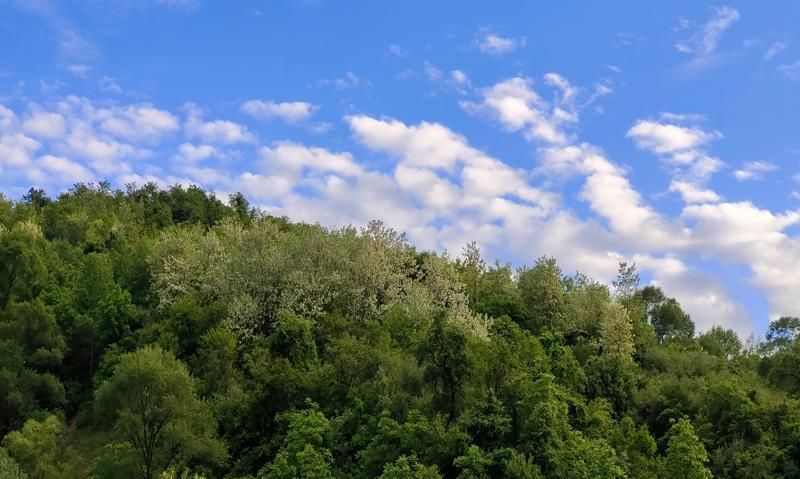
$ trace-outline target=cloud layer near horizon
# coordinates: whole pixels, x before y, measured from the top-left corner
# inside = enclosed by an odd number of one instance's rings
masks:
[[[576,87],[560,74],[547,73],[540,82],[547,92],[537,91],[535,79],[516,76],[482,87],[461,86],[459,103],[465,114],[497,126],[497,135],[519,135],[534,148],[535,167],[522,169],[473,146],[466,137],[437,122],[408,123],[389,117],[350,113],[341,120],[352,136],[352,147],[338,149],[286,140],[264,142],[249,121],[283,121],[290,124],[310,123],[320,106],[300,101],[249,100],[240,105],[243,117],[234,120],[212,118],[200,105],[188,104],[173,112],[148,103],[101,102],[70,95],[42,103],[29,103],[15,110],[0,104],[0,189],[19,196],[21,186],[37,185],[56,192],[74,183],[108,179],[117,185],[153,181],[164,187],[174,184],[197,184],[216,190],[221,197],[239,190],[268,212],[332,226],[363,223],[376,218],[407,234],[420,247],[458,252],[466,242],[476,239],[488,255],[528,262],[541,255],[556,255],[565,271],[579,270],[604,281],[610,281],[620,260],[635,261],[652,279],[681,301],[702,329],[721,323],[745,334],[753,329],[752,319],[720,278],[696,268],[697,258],[746,267],[752,275],[749,281],[767,297],[772,316],[800,312],[800,298],[794,293],[800,281],[800,242],[787,231],[800,221],[799,211],[770,211],[746,201],[729,202],[707,185],[725,163],[709,151],[724,134],[701,125],[702,117],[667,113],[635,121],[627,132],[619,132],[644,152],[659,159],[673,179],[669,191],[678,194],[684,204],[678,215],[659,212],[632,184],[625,166],[609,158],[600,147],[581,140],[578,127],[583,110],[598,91]],[[752,163],[735,172],[737,180],[755,179],[772,170],[767,164]],[[561,187],[567,181],[578,184],[577,194]],[[586,206],[587,213],[568,206],[574,201]],[[360,149],[369,152],[370,159],[353,152]]]

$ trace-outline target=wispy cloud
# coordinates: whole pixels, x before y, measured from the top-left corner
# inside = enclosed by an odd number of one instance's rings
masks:
[[[769,60],[776,56],[780,52],[787,48],[787,44],[783,42],[779,41],[772,44],[765,54],[764,59]]]
[[[312,86],[322,87],[327,86],[332,86],[338,90],[355,89],[364,86],[369,86],[370,82],[358,76],[349,70],[344,76],[338,78],[317,80]]]
[[[240,111],[258,119],[270,119],[277,118],[289,123],[294,123],[308,119],[319,109],[319,106],[306,102],[284,102],[278,103],[270,101],[256,100],[250,100],[241,105]]]
[[[435,65],[428,61],[425,61],[423,66],[425,73],[429,80],[433,81],[437,81],[441,79],[443,75],[442,71]]]
[[[85,79],[88,78],[88,75],[92,68],[90,65],[82,64],[76,64],[72,65],[67,65],[66,70],[77,77]]]
[[[700,70],[718,63],[722,60],[717,52],[724,33],[740,19],[739,11],[729,6],[713,7],[712,17],[706,23],[695,29],[692,35],[676,43],[675,47],[677,51],[692,56],[692,60],[684,66],[690,70]],[[681,23],[681,29],[691,29],[691,23]]]
[[[397,57],[403,58],[407,56],[408,56],[409,52],[408,50],[404,48],[397,44],[390,44],[388,48],[390,54],[391,54]]]
[[[102,91],[110,93],[119,94],[125,93],[124,91],[114,78],[107,76],[103,76],[98,83],[98,85]]]
[[[754,161],[745,163],[742,168],[734,171],[733,174],[736,179],[741,182],[752,180],[759,180],[763,178],[764,174],[774,171],[778,168],[776,165],[772,163],[763,161]]]
[[[778,70],[783,74],[789,79],[793,81],[797,81],[800,80],[800,60],[796,60],[796,61],[778,66]]]

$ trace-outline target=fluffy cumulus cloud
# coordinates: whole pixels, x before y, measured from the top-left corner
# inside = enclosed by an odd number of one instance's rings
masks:
[[[216,144],[224,144],[228,145],[242,143],[254,143],[256,139],[246,126],[229,120],[222,120],[204,121],[202,109],[193,104],[187,104],[184,108],[187,113],[187,119],[184,125],[185,133],[191,138],[197,138],[207,143]]]
[[[131,163],[142,161],[152,155],[151,148],[176,135],[180,128],[178,117],[171,113],[148,104],[125,105],[99,104],[88,99],[75,96],[68,96],[49,105],[29,103],[25,109],[15,113],[5,106],[0,110],[0,162],[16,168],[5,173],[13,181],[22,178],[41,186],[67,186],[73,183],[116,178],[132,172]]]
[[[716,131],[709,131],[696,124],[705,120],[701,115],[691,114],[662,113],[659,120],[639,120],[629,129],[626,135],[641,149],[652,153],[660,157],[670,169],[673,177],[669,190],[679,194],[686,203],[717,201],[721,197],[703,185],[717,172],[724,167],[724,163],[719,159],[709,154],[708,149],[712,142],[722,138],[722,134]]]
[[[508,130],[513,132],[522,131],[529,138],[540,140],[548,143],[563,144],[568,143],[568,136],[563,129],[563,124],[574,121],[574,117],[568,114],[564,114],[562,109],[547,104],[532,88],[532,80],[525,78],[515,77],[481,90],[482,102],[462,101],[461,105],[468,112],[478,114],[485,114],[497,120]]]

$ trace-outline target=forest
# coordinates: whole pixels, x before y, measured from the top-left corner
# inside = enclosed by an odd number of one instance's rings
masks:
[[[581,274],[562,272],[555,259],[544,256],[522,268],[484,258],[474,242],[451,254],[416,249],[403,235],[375,221],[364,227],[325,228],[263,213],[237,193],[224,202],[199,186],[160,188],[154,184],[116,189],[104,183],[77,185],[54,198],[35,188],[19,199],[0,195],[0,474],[3,479],[225,479],[356,478],[411,479],[800,478],[800,318],[777,317],[761,337],[742,338],[720,325],[702,332],[668,291],[641,282],[635,264],[620,263],[618,278],[610,286]],[[724,316],[703,323],[724,323]]]

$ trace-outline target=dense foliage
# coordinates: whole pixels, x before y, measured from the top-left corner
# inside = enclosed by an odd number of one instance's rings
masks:
[[[260,214],[239,194],[225,204],[198,187],[161,189],[151,185],[119,191],[101,185],[79,185],[54,199],[35,189],[17,202],[0,196],[0,474],[4,478],[425,478],[787,478],[800,477],[800,318],[775,320],[763,340],[742,341],[733,331],[717,327],[699,334],[679,303],[655,286],[641,287],[635,266],[622,263],[612,288],[579,274],[565,275],[551,257],[515,271],[507,264],[485,264],[475,244],[467,245],[459,259],[415,249],[400,235],[376,222],[365,228],[327,229]]]

